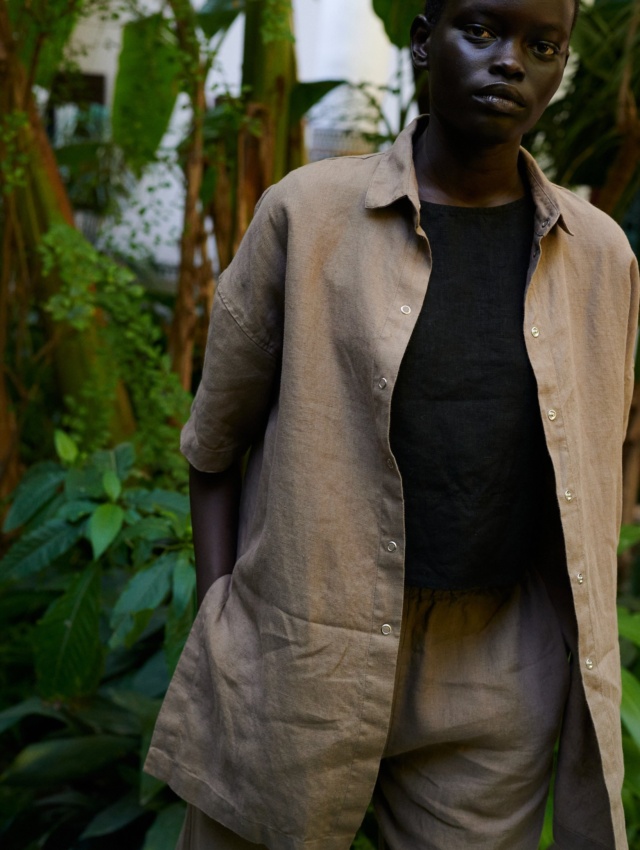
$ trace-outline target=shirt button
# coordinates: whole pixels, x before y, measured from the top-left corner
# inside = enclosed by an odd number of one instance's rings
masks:
[[[542,221],[542,228],[546,228],[549,224],[549,219]]]
[[[550,409],[547,414],[549,419],[549,420],[553,421],[557,418],[557,414],[556,410],[552,409]]]
[[[592,658],[588,657],[585,662],[585,666],[590,670],[594,668],[594,662]]]
[[[394,469],[395,467],[394,460],[390,457],[388,457],[386,462],[388,467],[391,469]]]
[[[411,312],[411,307],[407,305],[403,305],[401,308],[401,312],[406,315],[410,314]]]
[[[386,636],[392,633],[392,629],[391,625],[385,623],[381,626],[381,630],[382,634]]]
[[[531,329],[531,333],[534,338],[538,338],[540,334],[539,328],[537,326],[533,326]]]
[[[396,551],[398,547],[397,546],[396,542],[392,540],[388,542],[387,547],[387,551],[391,553]]]
[[[584,577],[583,573],[578,573],[576,576],[577,581],[580,585],[584,583]]]
[[[567,502],[571,502],[573,500],[574,496],[573,492],[571,490],[567,489],[564,494],[564,497]]]
[[[385,389],[387,386],[388,382],[386,378],[382,377],[379,381],[377,386],[381,389]]]

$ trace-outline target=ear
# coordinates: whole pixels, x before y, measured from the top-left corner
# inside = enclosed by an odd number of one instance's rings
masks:
[[[428,49],[432,28],[424,15],[418,15],[413,21],[410,32],[411,38],[411,55],[413,64],[416,69],[424,71],[429,69]]]

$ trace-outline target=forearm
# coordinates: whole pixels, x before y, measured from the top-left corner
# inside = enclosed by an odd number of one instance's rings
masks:
[[[241,486],[240,464],[238,463],[222,473],[203,473],[190,466],[190,497],[196,568],[198,605],[200,605],[209,588],[218,577],[232,572],[236,557],[239,503]]]

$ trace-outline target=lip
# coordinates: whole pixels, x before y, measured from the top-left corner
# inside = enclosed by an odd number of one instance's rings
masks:
[[[482,88],[473,95],[474,100],[483,104],[496,111],[507,113],[516,113],[526,108],[526,102],[522,95],[515,87],[505,84],[493,84]]]

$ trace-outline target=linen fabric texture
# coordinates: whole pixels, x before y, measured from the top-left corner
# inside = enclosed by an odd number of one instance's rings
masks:
[[[275,850],[347,850],[373,792],[390,724],[404,597],[404,539],[402,482],[389,446],[390,401],[399,367],[425,296],[432,260],[422,227],[411,140],[425,125],[424,117],[411,124],[385,153],[319,162],[293,172],[266,193],[231,266],[221,275],[213,308],[203,376],[182,440],[183,453],[200,471],[221,472],[251,447],[242,496],[237,562],[233,574],[216,580],[203,602],[161,709],[145,767],[195,806],[242,837]],[[535,205],[534,236],[527,280],[523,332],[536,381],[547,447],[552,460],[561,536],[551,535],[540,569],[572,650],[571,682],[561,736],[555,792],[555,838],[563,850],[623,850],[627,847],[620,794],[623,771],[619,712],[620,678],[616,612],[616,549],[622,500],[621,450],[631,398],[639,287],[637,263],[624,234],[612,220],[570,192],[551,184],[525,150],[520,153]]]
[[[376,813],[385,837],[380,846],[395,850],[538,850],[553,759],[553,748],[560,727],[569,681],[569,666],[563,634],[542,580],[534,570],[513,588],[455,593],[412,586],[406,589],[391,723],[374,795]],[[190,805],[176,850],[262,850]]]

